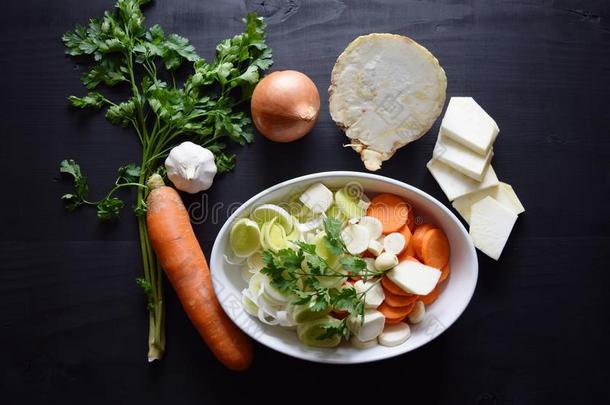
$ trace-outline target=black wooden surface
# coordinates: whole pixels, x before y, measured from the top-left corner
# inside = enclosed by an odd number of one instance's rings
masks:
[[[606,200],[610,195],[610,5],[606,0],[424,1],[280,1],[158,1],[146,11],[148,20],[190,38],[202,56],[209,58],[217,41],[241,31],[241,17],[252,8],[269,17],[269,43],[274,49],[275,69],[298,69],[313,77],[322,95],[322,114],[316,129],[304,139],[288,145],[272,144],[258,136],[254,145],[238,150],[237,170],[218,179],[209,194],[187,199],[191,203],[205,197],[207,204],[240,202],[274,183],[303,174],[327,170],[364,170],[356,154],[341,147],[344,140],[329,118],[326,91],[334,60],[352,38],[370,32],[395,32],[413,37],[437,55],[448,76],[448,96],[471,95],[496,119],[501,129],[493,164],[501,179],[512,184],[526,207],[498,264],[480,254],[480,278],[473,300],[458,322],[432,343],[410,354],[379,363],[344,367],[319,365],[295,360],[257,345],[255,363],[251,371],[239,375],[222,369],[192,328],[171,291],[167,295],[167,357],[152,366],[145,361],[147,325],[143,299],[133,280],[140,274],[135,221],[127,210],[116,225],[99,225],[92,210],[66,214],[58,197],[69,189],[68,182],[58,180],[58,162],[68,156],[80,161],[95,193],[107,189],[118,166],[139,159],[135,135],[108,124],[101,115],[75,112],[66,107],[66,95],[84,93],[77,77],[83,68],[64,56],[60,34],[113,6],[111,0],[22,0],[3,3],[0,15],[0,118],[2,191],[0,201],[0,402],[6,404],[103,403],[234,404],[238,401],[311,402],[326,399],[348,403],[365,396],[391,403],[524,404],[591,403],[607,399],[609,315],[610,209]],[[429,135],[399,152],[379,173],[409,183],[447,201],[425,167],[436,137],[437,123]],[[195,229],[207,254],[227,213],[222,211],[218,222],[208,218]]]

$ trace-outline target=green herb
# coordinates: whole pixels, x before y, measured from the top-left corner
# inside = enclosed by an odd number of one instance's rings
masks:
[[[217,44],[215,58],[208,62],[202,59],[187,38],[165,31],[157,25],[146,28],[141,7],[150,0],[118,0],[113,11],[108,11],[100,18],[91,19],[86,27],[79,26],[62,37],[68,55],[86,59],[92,64],[80,79],[89,92],[82,97],[71,96],[67,99],[74,108],[106,109],[106,118],[113,124],[134,129],[142,146],[141,163],[121,167],[114,185],[104,198],[94,201],[88,200],[88,186],[78,164],[72,159],[61,162],[60,171],[73,177],[74,191],[61,197],[69,211],[84,205],[96,206],[99,219],[106,220],[116,218],[125,204],[116,194],[120,188],[137,187],[136,201],[133,208],[138,220],[140,241],[149,310],[149,360],[160,359],[165,349],[161,271],[148,241],[145,219],[147,189],[145,180],[158,169],[160,163],[172,147],[187,139],[208,148],[214,154],[219,173],[229,171],[235,166],[235,156],[225,152],[227,141],[243,145],[253,141],[251,121],[242,109],[242,104],[250,99],[253,90],[263,71],[272,64],[271,53],[265,42],[265,23],[254,14],[246,15],[244,32]],[[103,87],[125,86],[131,93],[127,99],[117,100],[99,90]],[[182,80],[175,75],[180,66],[187,66],[192,72]]]
[[[345,245],[340,235],[342,224],[340,220],[333,218],[325,218],[323,222],[325,232],[324,241],[327,247],[332,255],[337,256],[346,251]]]
[[[346,311],[352,316],[364,317],[364,300],[367,292],[374,284],[365,291],[359,293],[353,288],[346,286],[342,287],[323,287],[319,281],[319,277],[336,277],[345,278],[347,274],[362,277],[365,281],[370,278],[382,276],[384,272],[369,270],[362,258],[350,255],[346,252],[340,233],[341,224],[333,219],[325,219],[324,223],[327,245],[336,247],[340,254],[339,268],[332,268],[327,261],[317,254],[315,245],[305,243],[300,241],[294,242],[298,249],[284,249],[277,252],[267,250],[263,252],[264,268],[260,271],[270,277],[272,285],[285,294],[295,296],[294,305],[307,305],[311,311],[320,312],[329,310]],[[337,335],[348,338],[350,334],[346,318],[321,325],[326,331],[317,338],[323,340]],[[307,266],[301,266],[304,261]]]

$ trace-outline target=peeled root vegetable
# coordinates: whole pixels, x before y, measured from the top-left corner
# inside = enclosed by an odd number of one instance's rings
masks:
[[[175,290],[182,305],[189,318],[201,336],[217,358],[228,368],[239,371],[247,369],[252,361],[252,346],[245,334],[230,320],[220,305],[214,292],[207,262],[191,226],[189,215],[177,191],[171,187],[165,186],[160,176],[152,175],[148,182],[151,191],[147,199],[147,212],[146,216],[149,239],[162,267]]]
[[[333,69],[329,88],[330,104],[330,112],[333,119],[350,140],[350,146],[360,155],[367,169],[373,171],[378,170],[383,162],[389,159],[397,149],[423,136],[431,127],[441,113],[445,101],[447,81],[445,73],[434,56],[426,49],[408,37],[391,34],[370,34],[356,38],[351,42],[337,60]]]

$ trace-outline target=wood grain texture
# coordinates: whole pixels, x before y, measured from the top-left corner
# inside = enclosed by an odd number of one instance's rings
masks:
[[[132,133],[109,125],[100,114],[75,113],[66,106],[66,95],[84,93],[77,77],[84,67],[63,56],[60,34],[111,7],[112,0],[17,1],[3,4],[0,16],[1,144],[0,159],[5,192],[0,202],[0,328],[2,404],[109,403],[233,404],[263,395],[273,403],[293,399],[295,387],[309,380],[334,382],[327,399],[351,403],[367,394],[358,388],[365,374],[403,391],[383,395],[397,400],[444,404],[550,404],[607,402],[609,312],[610,212],[610,3],[604,0],[490,0],[378,0],[374,1],[302,0],[206,1],[188,0],[158,1],[145,12],[149,21],[190,38],[202,56],[210,59],[217,41],[241,31],[241,16],[253,9],[267,16],[276,69],[298,69],[309,75],[321,90],[322,108],[320,121],[312,133],[298,142],[278,146],[258,137],[254,145],[239,149],[237,170],[221,177],[208,194],[185,198],[198,222],[194,229],[208,254],[216,234],[232,207],[268,186],[299,175],[327,170],[363,170],[357,155],[341,146],[346,140],[329,118],[326,91],[335,58],[354,37],[371,32],[392,32],[411,36],[435,54],[448,74],[448,96],[471,95],[495,118],[501,128],[493,164],[500,178],[512,184],[525,207],[499,264],[480,254],[480,278],[473,301],[458,322],[434,342],[410,354],[379,363],[341,368],[296,361],[257,345],[254,369],[242,376],[223,370],[200,340],[171,291],[167,295],[167,359],[150,366],[145,361],[147,326],[143,299],[133,281],[139,274],[135,221],[126,210],[118,223],[99,226],[92,211],[65,214],[58,197],[70,187],[57,174],[59,160],[70,157],[80,160],[94,194],[101,193],[114,178],[116,167],[138,159],[138,145]],[[445,201],[443,194],[425,168],[436,138],[437,123],[425,138],[399,151],[379,173],[414,185]],[[200,210],[223,203],[215,216]]]

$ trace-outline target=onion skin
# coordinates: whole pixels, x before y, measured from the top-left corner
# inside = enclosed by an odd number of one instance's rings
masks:
[[[315,85],[308,76],[300,72],[291,70],[272,72],[260,81],[253,92],[251,103],[251,112],[253,121],[258,131],[264,136],[272,141],[285,143],[294,141],[306,135],[314,126],[319,116],[320,106],[320,99],[318,91]]]

